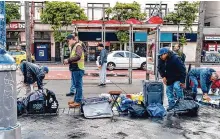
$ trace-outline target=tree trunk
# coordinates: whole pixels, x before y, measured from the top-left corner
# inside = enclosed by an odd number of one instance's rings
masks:
[[[205,3],[204,1],[200,1],[199,12],[199,17],[198,30],[197,43],[196,52],[195,67],[200,67],[201,61],[201,53],[203,45],[203,30],[204,26],[205,10]]]
[[[26,1],[25,4],[25,23],[26,27],[25,25],[26,40],[26,60],[29,62],[31,62],[31,58],[30,45],[31,47],[30,38],[31,40],[30,35],[30,20],[29,5],[29,1]]]
[[[179,45],[179,33],[180,23],[178,23],[178,27],[177,34],[177,41]]]

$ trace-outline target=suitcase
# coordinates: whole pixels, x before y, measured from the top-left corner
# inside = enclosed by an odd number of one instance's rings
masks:
[[[162,82],[158,81],[150,81],[147,80],[143,81],[143,89],[144,103],[146,107],[150,105],[148,104],[156,103],[156,104],[158,103],[163,105],[164,88],[164,86]]]
[[[113,113],[108,99],[104,98],[95,97],[91,98],[88,98],[83,100],[82,107],[82,111],[84,115],[85,118],[102,118],[113,117]]]

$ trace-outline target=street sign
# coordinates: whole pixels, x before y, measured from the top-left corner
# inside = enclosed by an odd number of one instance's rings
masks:
[[[6,45],[6,25],[5,10],[5,1],[0,1],[0,48],[1,48],[5,49]]]

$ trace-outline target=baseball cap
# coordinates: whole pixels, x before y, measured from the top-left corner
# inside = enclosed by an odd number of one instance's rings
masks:
[[[66,38],[66,40],[74,39],[75,37],[75,35],[73,34],[69,34]]]
[[[160,56],[169,52],[169,49],[167,48],[161,48],[159,51],[158,55]]]
[[[101,42],[100,44],[99,42],[98,47],[104,47],[104,46]]]

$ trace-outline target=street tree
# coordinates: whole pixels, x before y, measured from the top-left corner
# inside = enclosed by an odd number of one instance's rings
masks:
[[[63,62],[63,50],[62,45],[68,33],[67,31],[67,27],[72,24],[72,21],[75,20],[87,20],[87,17],[84,12],[84,9],[80,8],[76,3],[72,2],[67,2],[53,1],[51,2],[47,2],[45,3],[45,7],[42,12],[41,17],[42,24],[43,23],[50,24],[53,30],[54,30],[54,34],[55,42],[60,42],[61,52],[61,59]],[[62,33],[61,29],[62,27],[66,27],[66,31],[63,31]]]
[[[125,21],[132,18],[139,20],[143,20],[146,19],[146,14],[141,12],[141,9],[140,4],[134,1],[133,3],[123,3],[117,2],[115,6],[111,8],[106,9],[106,11],[105,11],[109,18],[110,19],[112,19],[120,21]],[[120,30],[116,32],[117,37],[120,42],[120,46],[121,45],[124,43],[126,48],[126,45],[129,41],[129,32],[126,30]]]
[[[21,16],[19,12],[19,5],[18,5],[15,3],[7,3],[5,4],[6,16],[6,24],[8,24],[12,21],[10,20],[16,19],[20,19]]]
[[[184,46],[182,45],[186,44],[185,32],[192,32],[192,25],[198,16],[199,4],[199,2],[194,2],[182,1],[177,4],[175,10],[167,15],[164,19],[168,21],[168,22],[172,22],[174,24],[178,26],[177,38],[177,42],[181,45]],[[184,35],[180,36],[179,34],[180,24],[184,24]]]

